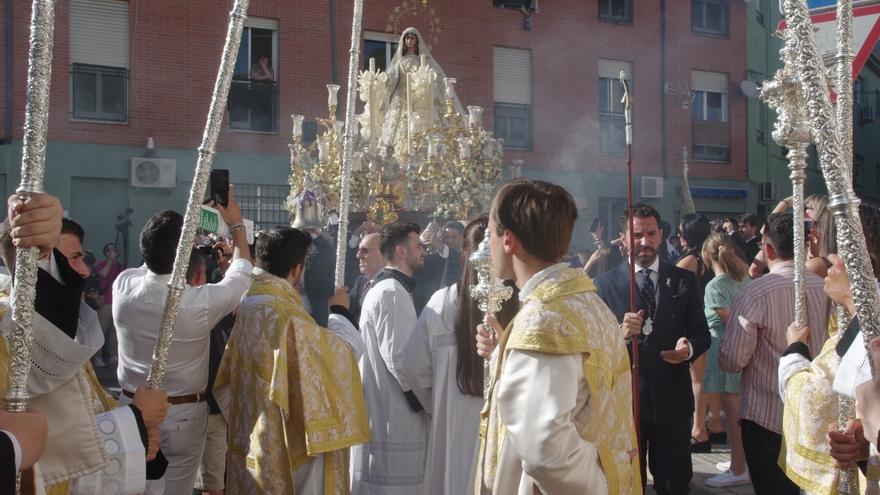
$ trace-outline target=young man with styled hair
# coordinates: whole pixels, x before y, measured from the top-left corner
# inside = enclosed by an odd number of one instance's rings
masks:
[[[387,264],[376,277],[363,302],[359,325],[366,349],[359,363],[372,434],[370,442],[352,448],[352,494],[406,495],[421,492],[424,476],[428,431],[428,419],[410,386],[399,371],[405,346],[418,320],[413,301],[414,273],[421,269],[426,254],[419,237],[420,227],[410,222],[387,226],[381,235],[380,248]]]
[[[578,211],[570,194],[559,186],[540,181],[519,179],[504,184],[493,199],[487,231],[496,276],[516,282],[522,307],[507,330],[501,329],[493,318],[490,322],[500,339],[494,358],[488,399],[482,413],[482,436],[476,473],[476,494],[586,493],[597,494],[640,493],[628,355],[614,316],[596,295],[593,284],[582,270],[569,268],[562,260],[568,249]]]
[[[347,318],[348,296],[343,288],[330,298],[330,330],[320,327],[306,311],[295,288],[304,273],[306,254],[312,240],[305,232],[289,227],[277,227],[267,232],[260,232],[256,239],[254,281],[238,312],[237,319],[214,384],[214,393],[228,422],[229,440],[226,488],[228,493],[255,494],[348,494],[348,447],[369,439],[369,429],[357,365],[359,335]]]

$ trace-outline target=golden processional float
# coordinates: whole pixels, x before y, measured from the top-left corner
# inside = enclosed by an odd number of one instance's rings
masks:
[[[874,337],[880,335],[880,303],[858,213],[859,200],[852,187],[852,27],[853,21],[852,0],[837,0],[837,52],[830,57],[823,57],[818,48],[806,0],[783,0],[780,5],[786,25],[781,35],[785,43],[780,52],[783,67],[761,89],[761,98],[777,111],[778,117],[773,134],[774,140],[789,149],[788,157],[793,189],[794,246],[804,246],[804,182],[808,145],[815,144],[829,195],[829,206],[835,218],[837,249],[845,263],[856,305],[856,315],[847,315],[844,308],[837,307],[838,336],[842,334],[851,316],[858,316],[865,346]],[[795,321],[800,325],[806,324],[805,292],[805,252],[801,249],[795,249]],[[850,494],[859,492],[856,468],[839,471],[837,493]],[[855,417],[854,401],[841,395],[838,399],[838,426],[843,429],[849,420]],[[831,89],[837,95],[836,108],[832,106]],[[873,376],[877,373],[869,359]]]
[[[392,116],[386,114],[389,96],[388,74],[376,68],[375,59],[370,59],[368,69],[361,72],[348,89],[356,88],[364,110],[346,124],[336,119],[339,85],[328,84],[328,117],[316,119],[321,129],[314,142],[307,146],[303,142],[303,115],[292,115],[292,133],[290,146],[290,193],[286,204],[296,227],[322,227],[326,211],[337,210],[340,214],[340,233],[347,231],[345,206],[352,212],[365,215],[368,221],[382,225],[395,222],[401,212],[419,212],[435,219],[465,219],[487,210],[493,193],[500,181],[504,139],[497,139],[482,127],[482,107],[469,106],[467,116],[456,110],[455,78],[442,78],[422,54],[418,66],[407,72],[400,86],[405,89],[405,111],[400,125],[405,126],[405,139],[393,146],[379,138],[382,130]],[[349,175],[344,174],[346,157],[344,128],[353,128]],[[437,110],[437,100],[443,101],[442,111]],[[337,251],[337,260],[344,258],[344,252]],[[337,285],[341,284],[340,272],[337,268]],[[353,101],[347,107],[354,109]]]

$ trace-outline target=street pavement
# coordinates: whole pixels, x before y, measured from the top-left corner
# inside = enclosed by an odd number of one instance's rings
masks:
[[[705,480],[719,474],[716,468],[716,463],[730,461],[730,450],[728,445],[716,445],[712,447],[714,452],[707,454],[693,454],[692,458],[694,475],[691,486],[691,495],[703,495],[707,494],[718,495],[751,495],[755,493],[751,485],[721,489],[717,488],[710,488],[705,486]],[[95,369],[97,375],[102,384],[113,396],[118,396],[120,391],[116,377],[116,371],[115,367],[104,367]],[[651,479],[649,475],[649,485],[646,495],[656,494],[650,486]]]

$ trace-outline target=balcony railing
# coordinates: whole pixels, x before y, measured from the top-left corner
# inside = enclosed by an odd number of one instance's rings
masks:
[[[276,82],[269,81],[233,80],[228,100],[230,128],[262,132],[276,132],[278,119],[278,87]]]

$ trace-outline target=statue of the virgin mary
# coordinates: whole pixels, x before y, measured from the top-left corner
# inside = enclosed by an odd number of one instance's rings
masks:
[[[386,71],[387,100],[383,102],[385,119],[382,126],[380,136],[380,144],[384,146],[393,146],[396,153],[404,149],[407,136],[407,74],[414,72],[421,66],[421,56],[425,56],[425,62],[437,75],[433,95],[434,115],[441,120],[445,110],[446,85],[444,81],[445,73],[431,55],[428,47],[416,28],[410,26],[402,33],[395,53]],[[460,101],[453,91],[454,109],[460,114],[464,114]]]

